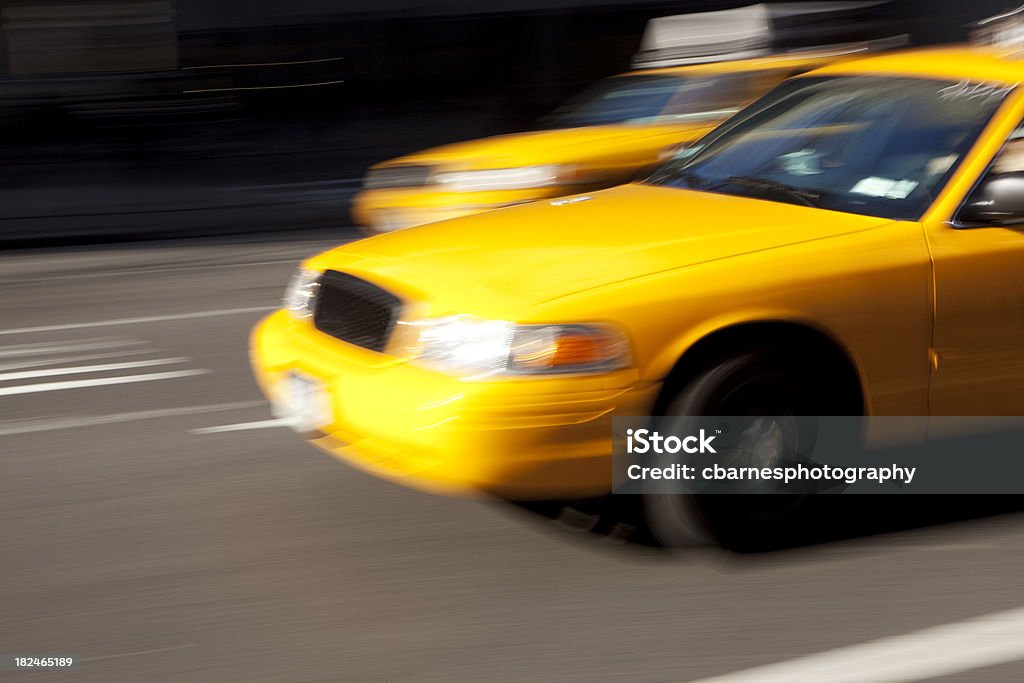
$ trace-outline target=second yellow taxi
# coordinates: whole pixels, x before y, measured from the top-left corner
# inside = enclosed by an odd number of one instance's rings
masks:
[[[376,234],[546,198],[599,189],[623,183],[651,168],[679,145],[696,139],[786,78],[834,61],[841,53],[825,50],[813,52],[635,71],[601,81],[539,122],[538,130],[445,145],[386,161],[371,168],[353,205],[353,217],[366,233]]]

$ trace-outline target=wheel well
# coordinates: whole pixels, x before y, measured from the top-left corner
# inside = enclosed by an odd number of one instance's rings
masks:
[[[856,366],[848,354],[837,341],[820,331],[802,324],[778,322],[763,322],[742,324],[718,330],[701,339],[682,355],[667,376],[655,408],[659,412],[677,391],[700,373],[718,361],[737,352],[768,348],[782,348],[799,355],[801,361],[816,366],[836,389],[837,395],[845,398],[843,407],[849,415],[865,414],[866,406],[864,393]]]

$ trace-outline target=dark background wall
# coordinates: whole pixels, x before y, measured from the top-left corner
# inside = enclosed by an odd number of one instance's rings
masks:
[[[508,0],[499,3],[441,0],[360,2],[332,0],[0,0],[0,147],[6,162],[0,169],[0,238],[245,230],[285,225],[341,225],[346,221],[347,203],[367,165],[407,151],[456,140],[522,129],[561,100],[596,79],[627,69],[646,22],[652,17],[748,4],[716,1]],[[918,45],[962,39],[965,24],[1003,9],[1007,0],[907,0],[878,6],[795,39],[794,46],[908,32]]]

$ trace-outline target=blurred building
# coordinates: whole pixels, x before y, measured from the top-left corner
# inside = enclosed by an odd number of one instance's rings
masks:
[[[369,163],[445,142],[523,129],[566,97],[599,78],[628,69],[647,21],[654,17],[750,4],[717,0],[507,0],[501,3],[461,0],[0,0],[0,143],[7,162],[0,172],[0,235],[91,233],[118,222],[140,231],[173,223],[167,212],[183,210],[196,230],[245,225],[223,212],[267,198],[266,191],[245,188],[357,180]],[[918,44],[959,39],[966,23],[1004,8],[1005,0],[907,0],[859,9],[805,32],[795,25],[781,34],[781,48],[910,33]],[[344,194],[293,190],[289,196],[307,198],[287,216],[292,224],[342,224],[346,213]],[[201,218],[209,207],[219,212],[216,221]],[[147,216],[132,223],[124,216]]]
[[[76,73],[102,73],[144,70],[173,69],[178,66],[178,37],[171,0],[129,0],[98,2],[86,0],[5,0],[2,6],[3,32],[7,73],[12,76],[45,76]]]

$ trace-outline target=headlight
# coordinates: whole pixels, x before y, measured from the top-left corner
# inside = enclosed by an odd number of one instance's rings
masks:
[[[608,371],[627,367],[630,362],[627,342],[622,334],[612,327],[600,324],[536,325],[517,325],[511,322],[483,320],[465,314],[430,320],[399,323],[393,339],[393,351],[431,368],[470,378],[479,378],[500,374],[522,375],[529,374],[584,373]]]
[[[550,165],[514,168],[437,173],[434,178],[437,183],[454,191],[473,191],[525,189],[555,185],[565,182],[572,173],[572,169],[562,166]]]
[[[283,301],[283,305],[294,317],[305,318],[313,315],[313,304],[319,284],[321,272],[307,269],[299,269],[293,276],[286,291]]]

